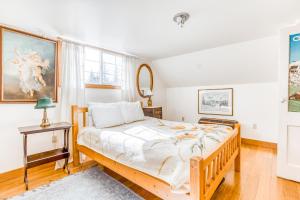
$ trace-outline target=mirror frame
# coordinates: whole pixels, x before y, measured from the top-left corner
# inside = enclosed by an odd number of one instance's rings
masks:
[[[150,90],[153,91],[153,73],[151,67],[147,64],[141,64],[138,69],[136,78],[136,82],[137,88],[139,95],[143,98],[147,98],[147,96],[143,95],[141,91],[140,90],[140,83],[139,85],[140,75],[141,69],[144,67],[146,67],[150,75]]]

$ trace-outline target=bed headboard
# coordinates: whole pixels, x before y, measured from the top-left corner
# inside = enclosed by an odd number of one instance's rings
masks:
[[[200,118],[198,122],[200,124],[217,124],[226,125],[231,127],[234,128],[236,124],[239,124],[239,122],[235,120],[222,119],[218,118],[210,118],[202,117],[204,118]]]
[[[77,139],[79,128],[79,122],[81,122],[81,120],[79,120],[79,115],[82,115],[82,125],[84,128],[87,124],[87,121],[86,121],[88,109],[87,107],[79,107],[76,105],[72,105],[71,110],[72,129],[72,138],[73,156],[73,162],[74,166],[78,166],[79,164],[79,152],[77,148]]]

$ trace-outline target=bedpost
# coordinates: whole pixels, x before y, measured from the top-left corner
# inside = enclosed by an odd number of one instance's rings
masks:
[[[240,172],[241,160],[241,141],[240,128],[240,124],[235,124],[234,128],[237,129],[238,133],[237,135],[238,154],[236,158],[235,159],[235,170],[236,172]]]
[[[144,106],[143,105],[143,101],[141,99],[140,104],[142,109]]]
[[[72,128],[72,136],[73,154],[73,162],[74,166],[78,166],[79,164],[79,152],[77,148],[77,143],[78,127],[78,106],[76,105],[72,105],[71,110]]]
[[[205,200],[204,196],[205,188],[205,175],[204,171],[203,158],[199,157],[193,157],[190,161],[190,184],[191,188],[190,192],[191,200]]]

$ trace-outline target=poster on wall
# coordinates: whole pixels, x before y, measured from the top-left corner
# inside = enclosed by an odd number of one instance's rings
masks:
[[[199,114],[218,115],[227,115],[232,116],[233,114],[233,89],[231,88],[226,88],[224,89],[212,89],[198,90],[198,112]]]
[[[300,112],[300,33],[296,34],[290,35],[290,47],[289,68],[289,74],[288,93],[289,100],[288,103],[288,111],[291,112]]]
[[[57,76],[57,41],[52,40],[33,35],[32,34],[7,28],[0,28],[1,59],[0,68],[0,74],[1,76],[0,81],[1,85],[0,90],[1,95],[0,98],[0,102],[11,103],[17,102],[22,103],[35,102],[38,98],[46,96],[52,98],[55,102],[57,99],[57,84],[56,80]]]

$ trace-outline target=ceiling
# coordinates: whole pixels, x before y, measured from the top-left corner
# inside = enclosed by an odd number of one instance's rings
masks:
[[[279,39],[278,35],[265,38],[219,47],[177,56],[156,60],[152,62],[152,68],[154,68],[157,73],[154,75],[159,76],[159,79],[163,80],[166,87],[178,87],[197,86],[239,84],[272,82],[276,82],[278,78]]]
[[[255,39],[277,34],[279,29],[284,26],[293,23],[300,18],[300,0],[205,0],[99,0],[15,0],[0,0],[0,23],[3,23],[34,31],[38,33],[63,36],[93,44],[101,47],[133,54],[142,58],[155,59],[167,57],[239,42]],[[179,28],[171,19],[179,11],[186,11],[192,16],[183,29]]]

